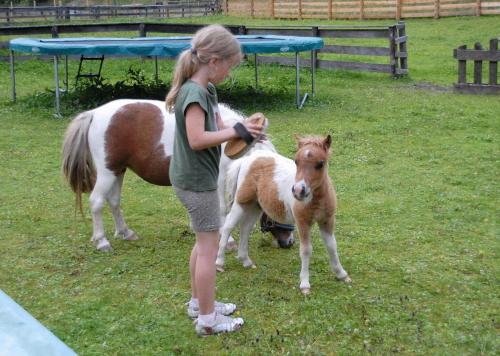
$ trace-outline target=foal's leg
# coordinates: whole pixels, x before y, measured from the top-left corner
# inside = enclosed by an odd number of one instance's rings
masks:
[[[306,223],[297,223],[300,236],[300,253],[301,261],[300,284],[300,289],[303,294],[310,294],[309,271],[310,258],[312,254],[312,245],[310,236],[311,226]]]
[[[107,200],[110,206],[111,210],[115,223],[115,237],[120,237],[125,240],[136,240],[139,238],[134,231],[128,228],[128,227],[124,220],[122,212],[120,208],[121,195],[121,191],[124,177],[124,173],[116,177],[116,179],[112,187],[109,195]]]
[[[349,283],[352,281],[347,272],[343,268],[340,262],[337,251],[337,247],[335,235],[333,231],[333,223],[328,223],[324,224],[319,224],[320,234],[324,242],[329,254],[330,258],[330,264],[333,272],[339,280]]]
[[[92,241],[98,250],[103,251],[111,251],[112,249],[111,245],[105,236],[103,221],[103,208],[116,180],[116,176],[108,171],[103,172],[98,172],[97,179],[94,188],[91,193],[89,199],[93,223],[93,232]]]

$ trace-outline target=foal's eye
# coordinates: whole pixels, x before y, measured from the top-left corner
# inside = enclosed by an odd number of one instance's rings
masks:
[[[316,164],[315,169],[317,170],[321,170],[324,166],[324,161],[320,161]]]

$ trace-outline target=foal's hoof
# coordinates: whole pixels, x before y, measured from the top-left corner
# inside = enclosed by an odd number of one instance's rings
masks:
[[[310,288],[301,288],[301,291],[303,295],[309,295],[310,293]]]
[[[216,265],[216,270],[219,272],[223,272],[225,271],[223,267],[223,265]]]

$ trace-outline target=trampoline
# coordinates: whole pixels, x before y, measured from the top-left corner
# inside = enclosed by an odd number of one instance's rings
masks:
[[[155,58],[155,75],[157,76],[158,69],[157,62],[157,57],[174,58],[190,46],[191,37],[185,37],[151,37],[129,38],[58,38],[52,39],[18,38],[11,40],[9,45],[10,51],[10,66],[12,86],[12,100],[16,101],[15,74],[15,59],[14,52],[23,52],[38,55],[49,55],[54,57],[54,72],[57,116],[60,112],[59,64],[59,56],[65,56],[65,73],[67,86],[67,64],[68,56],[76,55],[91,56],[149,56]],[[253,54],[255,58],[255,73],[256,87],[258,84],[257,55],[275,53],[295,53],[296,81],[296,106],[301,108],[308,96],[307,92],[301,100],[300,93],[300,82],[299,78],[300,64],[299,52],[311,51],[311,78],[312,96],[315,91],[315,75],[316,69],[315,65],[316,51],[324,47],[323,38],[313,37],[281,36],[269,35],[241,35],[236,37],[239,41],[244,54]]]

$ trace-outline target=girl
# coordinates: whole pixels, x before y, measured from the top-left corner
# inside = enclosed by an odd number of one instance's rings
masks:
[[[229,317],[236,309],[235,304],[215,302],[215,286],[216,272],[215,261],[218,249],[220,221],[219,202],[216,190],[221,149],[220,144],[232,138],[250,134],[255,137],[261,132],[262,126],[248,123],[235,125],[235,127],[225,127],[219,114],[216,90],[213,84],[219,84],[230,74],[230,70],[241,61],[242,55],[239,42],[230,32],[220,25],[211,25],[198,30],[191,42],[191,48],[181,53],[177,62],[171,88],[166,99],[167,110],[175,112],[176,126],[173,155],[170,165],[169,174],[176,195],[188,211],[193,229],[196,235],[196,242],[192,250],[190,260],[191,287],[192,297],[188,305],[188,315],[197,319],[195,329],[198,335],[204,336],[222,332],[230,332],[239,330],[243,324],[243,319]]]

